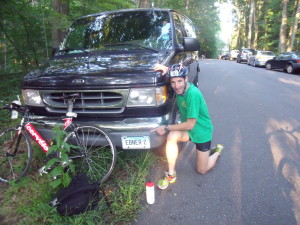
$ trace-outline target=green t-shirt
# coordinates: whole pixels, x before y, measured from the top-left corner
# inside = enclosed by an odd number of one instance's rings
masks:
[[[176,95],[176,98],[180,113],[182,122],[186,122],[188,118],[197,118],[196,124],[193,129],[188,131],[191,139],[194,143],[202,143],[207,142],[212,140],[213,126],[209,115],[207,106],[204,98],[201,92],[193,84],[189,83],[190,87],[188,88],[183,96],[179,95]]]

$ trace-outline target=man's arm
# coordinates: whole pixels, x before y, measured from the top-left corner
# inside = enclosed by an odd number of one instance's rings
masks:
[[[152,132],[156,131],[159,135],[164,135],[168,130],[173,131],[185,131],[192,130],[194,127],[196,123],[197,118],[188,118],[186,122],[183,122],[179,124],[168,125],[162,126],[160,126],[157,128],[150,131]],[[167,130],[165,129],[168,128]]]
[[[156,64],[154,68],[153,67],[154,71],[162,71],[162,75],[165,75],[169,69],[169,68],[161,64]]]

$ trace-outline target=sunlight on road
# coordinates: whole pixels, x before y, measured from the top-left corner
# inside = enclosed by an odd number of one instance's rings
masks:
[[[278,80],[283,83],[294,87],[300,87],[300,79],[296,80],[298,79],[292,78],[294,79],[288,78],[279,78]],[[300,96],[298,92],[297,91],[295,92],[291,91],[291,93],[289,93],[288,97],[295,101],[300,103]]]
[[[280,121],[274,119],[270,119],[267,126],[266,130],[266,134],[268,135],[273,158],[276,175],[281,179],[283,179],[289,184],[291,188],[289,193],[283,193],[286,199],[291,199],[294,205],[293,209],[295,217],[297,224],[300,224],[300,171],[297,169],[299,168],[300,156],[299,152],[300,150],[300,123],[294,120],[292,121],[288,121],[284,120]]]
[[[285,78],[279,78],[278,80],[283,83],[290,84],[298,86],[300,86],[300,80],[291,79]]]

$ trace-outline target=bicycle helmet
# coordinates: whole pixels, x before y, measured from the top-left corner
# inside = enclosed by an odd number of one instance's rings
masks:
[[[181,77],[185,78],[186,77],[188,72],[187,68],[179,64],[173,64],[170,68],[168,72],[167,73],[167,77],[170,78],[177,77]]]

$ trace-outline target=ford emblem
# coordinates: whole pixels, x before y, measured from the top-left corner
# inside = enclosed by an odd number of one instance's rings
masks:
[[[81,79],[76,79],[72,81],[72,83],[77,84],[84,84],[85,82],[85,80]]]

